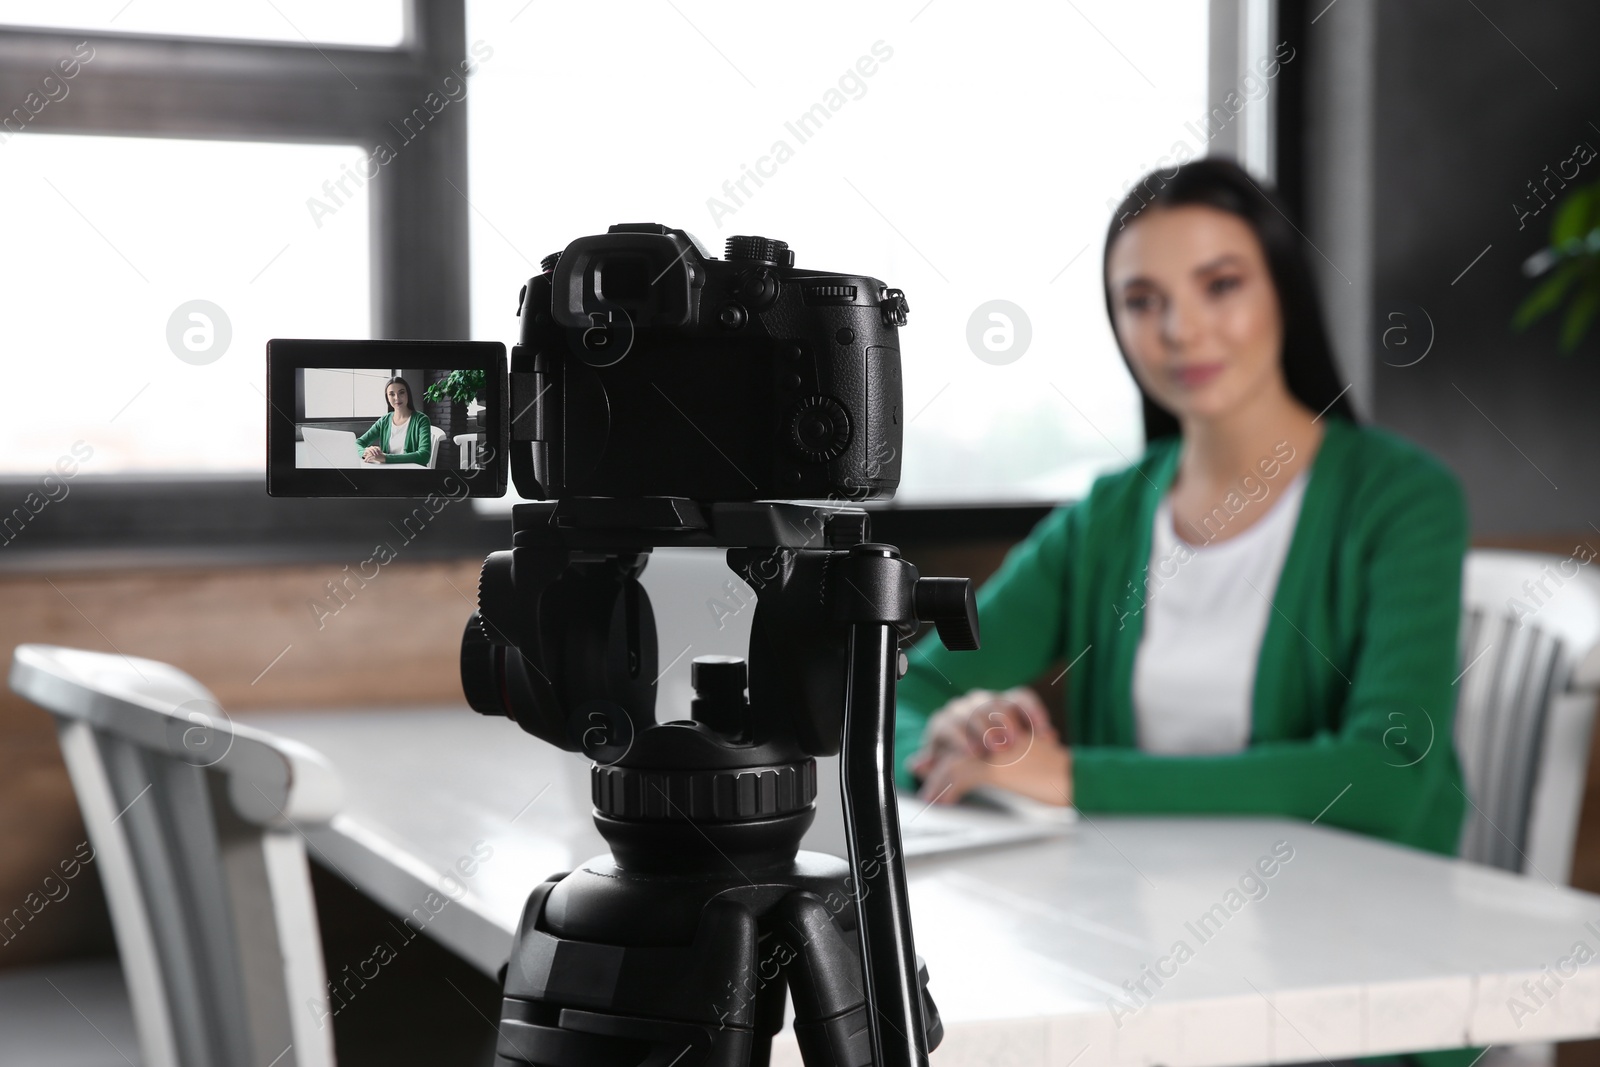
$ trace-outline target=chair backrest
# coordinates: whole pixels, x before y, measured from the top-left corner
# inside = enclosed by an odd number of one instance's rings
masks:
[[[62,749],[106,890],[145,1067],[326,1067],[333,1063],[332,1025],[313,1008],[326,998],[326,979],[302,833],[326,823],[340,806],[341,784],[323,758],[305,746],[230,722],[211,694],[189,675],[155,660],[26,643],[15,650],[9,681],[12,690],[54,715]]]
[[[427,466],[435,469],[438,454],[442,443],[447,437],[445,431],[436,425],[430,426],[431,448]]]
[[[1600,581],[1581,554],[1571,557],[1499,550],[1473,550],[1466,556],[1455,737],[1470,803],[1461,841],[1461,857],[1561,883],[1568,881],[1587,772],[1590,739],[1600,681]]]

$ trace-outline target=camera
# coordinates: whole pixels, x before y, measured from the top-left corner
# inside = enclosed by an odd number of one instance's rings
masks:
[[[898,482],[902,431],[900,356],[896,332],[908,313],[904,295],[871,277],[798,269],[786,242],[751,236],[730,237],[722,261],[709,257],[683,230],[637,223],[573,242],[528,283],[521,300],[521,343],[512,352],[512,440],[532,442],[525,466],[512,454],[518,490],[539,497],[664,495],[724,501],[841,496],[862,500],[892,492]]]
[[[519,295],[520,336],[507,365],[503,345],[485,342],[271,340],[268,344],[268,491],[281,496],[418,496],[460,488],[472,496],[503,496],[508,471],[519,493],[528,499],[669,497],[728,502],[786,499],[870,499],[892,494],[899,481],[902,431],[899,331],[909,313],[905,295],[871,277],[797,268],[787,243],[758,236],[731,236],[719,261],[682,230],[651,223],[615,225],[604,234],[579,238],[546,259]],[[464,433],[439,428],[435,404],[417,403],[420,393],[435,399],[452,379],[477,387],[475,417]],[[412,409],[423,412],[436,445],[424,445],[414,427],[407,443],[383,391],[396,378],[406,378]],[[378,442],[385,460],[369,458],[380,423],[395,440]]]

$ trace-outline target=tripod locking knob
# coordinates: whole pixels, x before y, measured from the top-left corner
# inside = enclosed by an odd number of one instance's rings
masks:
[[[970,651],[979,649],[979,624],[974,591],[970,580],[965,578],[923,577],[916,581],[913,591],[913,606],[919,621],[933,623],[942,642],[950,651]]]
[[[747,682],[747,663],[742,657],[723,655],[702,655],[694,658],[691,667],[691,682],[696,695],[690,707],[693,719],[723,733],[741,734],[746,726],[747,703],[745,693]]]

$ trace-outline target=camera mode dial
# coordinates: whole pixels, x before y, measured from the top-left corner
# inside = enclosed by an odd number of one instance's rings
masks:
[[[783,267],[793,267],[794,253],[784,241],[757,236],[730,236],[725,243],[725,260],[732,262],[754,262]]]

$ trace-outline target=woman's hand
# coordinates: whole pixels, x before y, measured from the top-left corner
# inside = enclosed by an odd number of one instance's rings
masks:
[[[978,757],[990,754],[1003,758],[1019,750],[1006,748],[1036,734],[1055,737],[1055,730],[1043,702],[1030,688],[1018,687],[1003,693],[978,688],[952,700],[932,716],[924,733],[922,749],[913,760],[913,769],[917,771],[917,761],[940,755],[957,753]]]
[[[364,451],[362,457],[365,462],[383,462],[384,454],[381,448],[376,445],[369,445]]]
[[[1030,689],[1022,687],[999,693],[977,689],[950,702],[930,719],[921,750],[911,759],[911,769],[924,780],[919,795],[930,801],[950,804],[978,785],[996,785],[1047,804],[1070,805],[1070,750],[1062,744],[1042,700]]]

